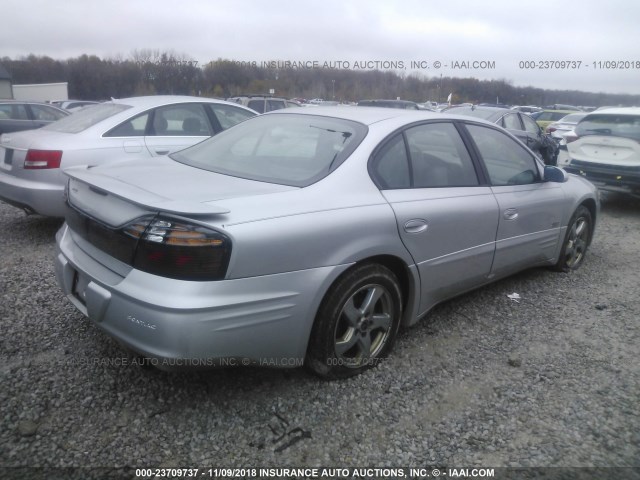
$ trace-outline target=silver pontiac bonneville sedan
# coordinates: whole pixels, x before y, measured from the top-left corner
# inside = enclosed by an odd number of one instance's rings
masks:
[[[59,283],[70,300],[102,330],[161,368],[189,364],[247,364],[291,366],[297,358],[321,376],[336,378],[358,374],[389,354],[400,325],[411,325],[441,301],[527,268],[547,265],[566,272],[582,265],[594,228],[600,202],[592,184],[555,167],[544,166],[530,150],[503,129],[479,119],[428,112],[364,107],[320,107],[313,109],[285,109],[255,117],[190,148],[155,161],[154,168],[130,160],[93,168],[79,167],[68,169],[66,222],[57,235],[56,273]]]

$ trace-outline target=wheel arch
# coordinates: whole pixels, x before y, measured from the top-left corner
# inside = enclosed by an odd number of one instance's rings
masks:
[[[409,266],[401,259],[395,256],[387,254],[380,254],[363,258],[352,263],[325,285],[316,309],[306,345],[305,364],[313,371],[323,377],[330,378],[340,378],[344,376],[350,376],[354,372],[331,373],[332,367],[319,359],[325,356],[327,352],[323,337],[316,330],[324,332],[326,328],[326,318],[335,318],[332,310],[338,298],[338,305],[342,305],[341,292],[345,292],[344,284],[353,284],[362,280],[372,273],[379,275],[383,273],[381,267],[388,271],[384,276],[390,281],[389,274],[394,276],[400,298],[400,308],[401,317],[393,330],[389,346],[384,347],[388,352],[392,348],[397,332],[397,328],[406,324],[408,319],[415,311],[415,296],[417,276],[416,271]],[[377,268],[377,270],[371,270],[371,266]],[[332,311],[331,315],[327,316],[328,311]],[[364,369],[376,364],[372,363]],[[317,353],[324,351],[322,356]],[[364,278],[359,274],[364,273]]]
[[[593,198],[588,198],[581,203],[580,206],[583,206],[588,209],[591,215],[592,221],[592,230],[589,239],[589,244],[591,244],[593,238],[597,220],[598,208],[597,202]]]
[[[364,258],[355,262],[355,263],[332,282],[325,292],[323,298],[326,296],[330,288],[341,276],[346,275],[353,269],[364,264],[379,264],[389,269],[396,277],[399,283],[402,299],[402,306],[403,310],[401,322],[401,325],[409,325],[414,323],[413,319],[416,315],[418,309],[419,297],[417,294],[420,284],[420,279],[416,268],[412,268],[406,264],[404,260],[396,256],[387,254],[381,254]]]

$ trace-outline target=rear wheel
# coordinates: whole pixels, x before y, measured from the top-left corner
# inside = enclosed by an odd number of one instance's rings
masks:
[[[384,266],[373,264],[365,264],[356,267],[338,279],[330,289],[319,308],[312,331],[306,361],[308,367],[318,375],[328,378],[343,378],[358,374],[374,366],[385,357],[392,347],[398,330],[402,313],[401,293],[398,281],[394,274]]]
[[[558,262],[554,266],[554,270],[566,272],[579,268],[583,263],[591,237],[593,229],[593,220],[590,212],[585,206],[580,206],[573,215],[569,223]]]

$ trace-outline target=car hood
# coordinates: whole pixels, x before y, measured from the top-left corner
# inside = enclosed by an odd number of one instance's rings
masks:
[[[63,171],[70,179],[68,192],[69,202],[72,206],[112,226],[121,225],[143,214],[153,212],[165,212],[182,215],[199,216],[219,215],[229,213],[229,208],[215,204],[216,202],[239,197],[252,197],[295,190],[300,188],[244,179],[216,173],[185,165],[168,158],[155,159],[152,166],[147,160],[128,160],[106,166],[94,167],[81,166],[68,168]]]

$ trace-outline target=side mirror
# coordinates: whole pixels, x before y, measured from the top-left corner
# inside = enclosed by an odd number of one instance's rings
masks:
[[[544,167],[544,181],[548,182],[563,183],[568,180],[568,175],[566,171],[562,169],[555,166],[550,166],[548,165]]]

